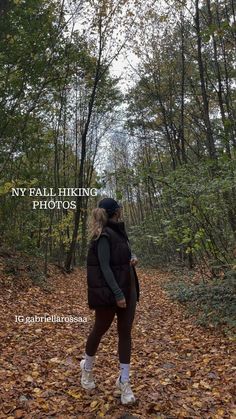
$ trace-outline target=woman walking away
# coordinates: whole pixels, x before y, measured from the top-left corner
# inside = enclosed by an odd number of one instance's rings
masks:
[[[125,229],[124,222],[120,221],[122,208],[114,199],[108,198],[104,198],[92,212],[91,233],[91,239],[87,257],[88,304],[90,308],[95,310],[95,321],[92,329],[88,337],[85,350],[85,356],[80,365],[82,371],[81,380],[82,387],[89,390],[96,387],[92,371],[96,352],[102,337],[107,331],[111,325],[116,313],[117,317],[118,348],[120,367],[120,373],[116,381],[116,387],[120,390],[122,404],[135,403],[135,398],[130,386],[129,375],[130,369],[131,347],[131,330],[135,314],[136,304],[139,300],[139,281],[134,267],[137,263],[137,259],[131,252],[128,238]]]

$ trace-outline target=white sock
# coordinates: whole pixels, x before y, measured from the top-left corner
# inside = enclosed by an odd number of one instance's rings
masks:
[[[129,381],[130,364],[120,363],[120,380],[123,384],[125,381]]]
[[[92,370],[93,365],[95,358],[95,354],[94,356],[90,356],[85,353],[85,362],[84,366],[85,370]]]

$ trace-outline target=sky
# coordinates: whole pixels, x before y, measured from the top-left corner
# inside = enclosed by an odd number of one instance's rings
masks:
[[[115,76],[116,77],[121,77],[121,81],[119,83],[119,88],[121,89],[122,93],[127,93],[128,89],[134,85],[134,78],[131,73],[132,73],[132,69],[130,65],[131,64],[135,68],[138,64],[139,60],[137,56],[130,50],[126,50],[125,53],[121,53],[119,57],[113,63],[110,70],[111,74]]]
[[[138,57],[125,45],[116,59],[114,59],[109,69],[112,76],[120,78],[118,85],[118,87],[123,94],[127,93],[130,87],[134,86],[134,79],[131,74],[131,68],[130,64],[135,67],[138,63]],[[118,118],[120,118],[111,128],[108,133],[103,136],[100,144],[96,161],[96,170],[101,176],[103,172],[107,167],[109,157],[110,137],[115,135],[116,130],[122,131],[122,124],[124,116],[123,110],[125,110],[125,104],[121,104],[118,114]],[[84,24],[88,26],[88,33],[91,29],[91,11],[87,13],[87,23],[84,23],[84,18],[83,13],[78,10],[75,15],[75,19],[70,20],[71,17],[68,13],[67,18],[70,22],[70,30],[77,30],[81,33],[83,33]],[[113,33],[112,40],[112,44],[114,48],[114,52],[120,43],[124,42],[125,38],[125,32],[122,26],[118,26]],[[111,53],[111,52],[108,45],[108,52]],[[118,40],[116,46],[115,40]],[[109,45],[109,38],[108,43]]]

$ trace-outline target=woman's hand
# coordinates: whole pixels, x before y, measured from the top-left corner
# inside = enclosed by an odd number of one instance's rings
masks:
[[[117,303],[118,307],[122,308],[126,308],[126,301],[124,297],[122,300],[118,300]]]
[[[130,264],[134,266],[137,265],[138,261],[139,260],[135,257],[134,257],[130,260]]]

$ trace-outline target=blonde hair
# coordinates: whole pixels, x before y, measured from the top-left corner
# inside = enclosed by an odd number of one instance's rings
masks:
[[[90,239],[96,240],[100,237],[103,227],[107,224],[108,218],[108,216],[105,209],[101,208],[97,208],[93,209],[90,219],[89,226],[89,233]]]

